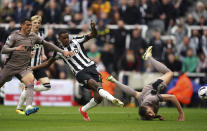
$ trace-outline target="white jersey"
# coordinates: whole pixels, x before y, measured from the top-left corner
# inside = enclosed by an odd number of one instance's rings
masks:
[[[67,64],[74,74],[75,75],[80,71],[90,66],[95,65],[95,62],[90,59],[86,54],[85,50],[83,46],[83,43],[87,41],[88,40],[89,40],[88,36],[86,35],[85,35],[81,37],[77,37],[70,41],[68,46],[67,47],[63,47],[63,45],[61,48],[67,51],[72,51],[76,54],[75,55],[69,58],[67,58],[60,53],[59,52],[55,52],[53,56],[56,59],[61,59]]]
[[[34,51],[34,54],[32,58],[31,57],[31,61],[30,65],[31,67],[34,66],[40,65],[42,62],[41,58],[42,56],[42,50],[44,49],[43,45],[39,44],[35,44],[33,47],[32,51]],[[39,35],[43,40],[44,38],[44,37],[43,33],[38,33],[38,37]]]

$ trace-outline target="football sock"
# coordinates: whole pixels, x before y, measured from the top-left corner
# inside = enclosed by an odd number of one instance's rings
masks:
[[[82,111],[85,112],[90,109],[96,106],[98,104],[96,103],[94,98],[92,98],[87,104],[82,107]]]
[[[33,94],[34,89],[33,91],[34,85],[35,84],[30,84],[26,86],[26,109],[28,109],[28,107],[32,106],[33,99],[34,93]]]
[[[110,101],[113,101],[115,99],[111,94],[106,91],[101,87],[100,86],[97,90],[100,95],[104,98],[105,98]]]
[[[22,109],[22,107],[26,99],[26,90],[24,89],[21,94],[20,97],[19,102],[17,106],[17,109]]]
[[[166,73],[170,71],[170,69],[165,66],[165,65],[160,62],[156,60],[152,57],[149,57],[148,59],[150,63],[151,61],[151,63],[155,69],[161,73],[165,74]]]
[[[115,80],[114,84],[115,83],[122,91],[131,96],[135,97],[136,95],[136,91],[128,86],[125,85],[116,80]]]
[[[46,83],[42,84],[36,85],[34,87],[34,91],[46,91],[50,89],[51,88],[50,83]]]

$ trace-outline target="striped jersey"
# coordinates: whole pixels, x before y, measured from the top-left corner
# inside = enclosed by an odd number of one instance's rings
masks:
[[[90,66],[95,65],[95,62],[90,59],[86,54],[86,52],[83,46],[83,43],[89,40],[89,39],[88,35],[86,35],[79,37],[75,37],[71,40],[67,46],[68,47],[62,47],[64,46],[60,45],[61,47],[60,48],[64,49],[66,51],[72,51],[76,54],[74,56],[70,57],[66,57],[60,53],[59,52],[55,52],[53,55],[53,58],[57,59],[61,59],[65,62],[64,63],[68,65],[71,70],[74,74],[75,75],[80,71]]]
[[[41,57],[42,59],[42,50],[44,50],[44,49],[43,45],[37,43],[37,44],[34,45],[32,49],[33,52],[34,50],[34,54],[32,58],[31,57],[31,61],[30,65],[31,67],[34,66],[40,65],[42,62]],[[44,37],[43,33],[38,33],[38,36],[42,38],[43,40],[44,38]]]

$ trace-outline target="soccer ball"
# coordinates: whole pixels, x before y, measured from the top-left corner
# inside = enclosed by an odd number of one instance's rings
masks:
[[[199,88],[201,89],[198,90],[198,96],[202,99],[203,99],[207,100],[207,86],[203,86]]]

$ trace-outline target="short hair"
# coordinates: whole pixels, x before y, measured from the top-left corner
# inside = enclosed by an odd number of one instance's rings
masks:
[[[69,33],[65,30],[61,30],[58,34],[59,37],[61,34]]]
[[[153,118],[153,117],[148,115],[147,112],[147,107],[145,106],[140,106],[139,109],[139,114],[141,118],[141,120],[152,120]]]
[[[41,22],[42,22],[42,17],[39,15],[35,15],[31,17],[31,21],[37,20]]]
[[[31,21],[31,19],[27,17],[25,17],[21,19],[20,24],[23,24],[27,21]]]

